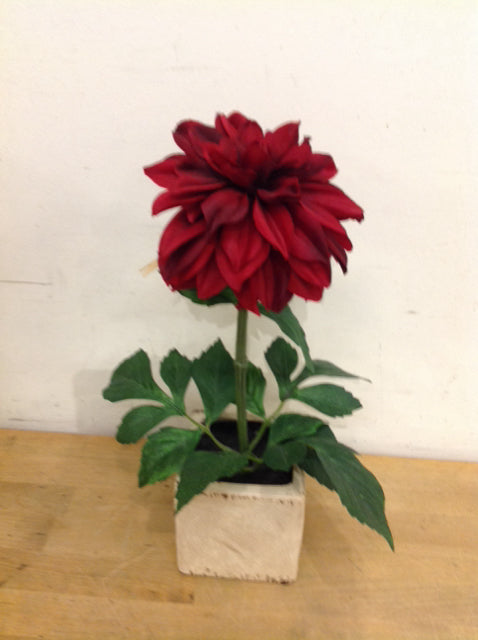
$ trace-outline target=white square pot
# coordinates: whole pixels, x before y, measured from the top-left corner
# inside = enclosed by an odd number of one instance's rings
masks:
[[[304,472],[294,467],[292,482],[286,485],[266,485],[213,482],[200,494],[196,496],[175,515],[176,546],[178,567],[181,572],[187,574],[287,583],[296,579],[303,531],[305,508]]]

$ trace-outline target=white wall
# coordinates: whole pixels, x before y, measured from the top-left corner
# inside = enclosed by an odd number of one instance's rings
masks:
[[[389,0],[240,1],[84,0],[3,0],[0,6],[1,180],[2,248],[0,260],[1,330],[0,424],[4,427],[112,434],[124,407],[103,402],[100,394],[117,362],[141,346],[157,361],[173,345],[193,357],[219,336],[232,348],[235,316],[231,309],[201,310],[169,292],[158,275],[142,278],[138,270],[155,256],[158,236],[169,216],[150,218],[150,203],[158,190],[142,175],[142,167],[176,151],[170,133],[178,120],[190,117],[211,123],[216,112],[239,109],[269,129],[291,119],[302,119],[302,133],[312,136],[313,149],[332,153],[340,169],[336,183],[365,208],[366,221],[347,225],[355,246],[346,278],[336,269],[332,286],[319,305],[296,300],[293,307],[305,326],[313,354],[373,379],[373,385],[355,382],[348,385],[361,399],[365,408],[349,419],[334,422],[339,437],[361,451],[432,457],[478,460],[477,345],[477,100],[478,6],[473,0]],[[253,321],[249,354],[260,364],[262,349],[276,335],[273,324]]]

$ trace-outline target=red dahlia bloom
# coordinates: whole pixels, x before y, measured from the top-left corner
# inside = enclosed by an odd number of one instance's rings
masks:
[[[229,287],[237,297],[238,307],[258,313],[257,303],[274,312],[282,310],[294,294],[310,300],[319,300],[331,279],[330,258],[335,258],[345,273],[351,243],[340,221],[351,218],[361,221],[364,212],[339,189],[328,182],[338,172],[330,155],[312,153],[308,138],[299,144],[298,123],[288,123],[271,132],[264,133],[257,123],[236,112],[229,116],[217,115],[214,128],[195,121],[180,122],[172,136],[182,152],[144,169],[146,175],[166,190],[153,202],[153,215],[173,207],[181,207],[164,230],[159,247],[159,269],[166,283],[175,290],[194,289],[201,300],[209,299]]]

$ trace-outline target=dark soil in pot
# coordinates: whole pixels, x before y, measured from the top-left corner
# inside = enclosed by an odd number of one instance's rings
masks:
[[[275,471],[263,465],[250,472],[242,472],[229,478],[221,479],[228,482],[246,483],[270,485],[280,485],[289,484],[292,480],[292,471]],[[238,443],[236,422],[232,420],[223,420],[215,422],[211,426],[211,431],[218,440],[224,444],[234,449],[238,450]],[[197,449],[205,451],[217,451],[218,449],[214,443],[209,437],[204,435],[200,440]],[[252,440],[260,427],[261,423],[253,421],[248,421],[248,432],[249,442]],[[261,458],[267,443],[267,432],[258,444],[254,450],[254,454]]]

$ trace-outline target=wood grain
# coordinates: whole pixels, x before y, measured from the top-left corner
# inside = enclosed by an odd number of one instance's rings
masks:
[[[363,456],[364,463],[380,479],[387,497],[387,514],[395,538],[396,552],[392,553],[381,538],[348,516],[336,496],[313,482],[308,482],[306,521],[298,581],[290,586],[182,576],[176,569],[174,540],[171,481],[139,490],[135,482],[140,446],[119,446],[112,438],[91,436],[0,430],[0,640],[159,640],[478,640],[478,465],[474,464]]]

